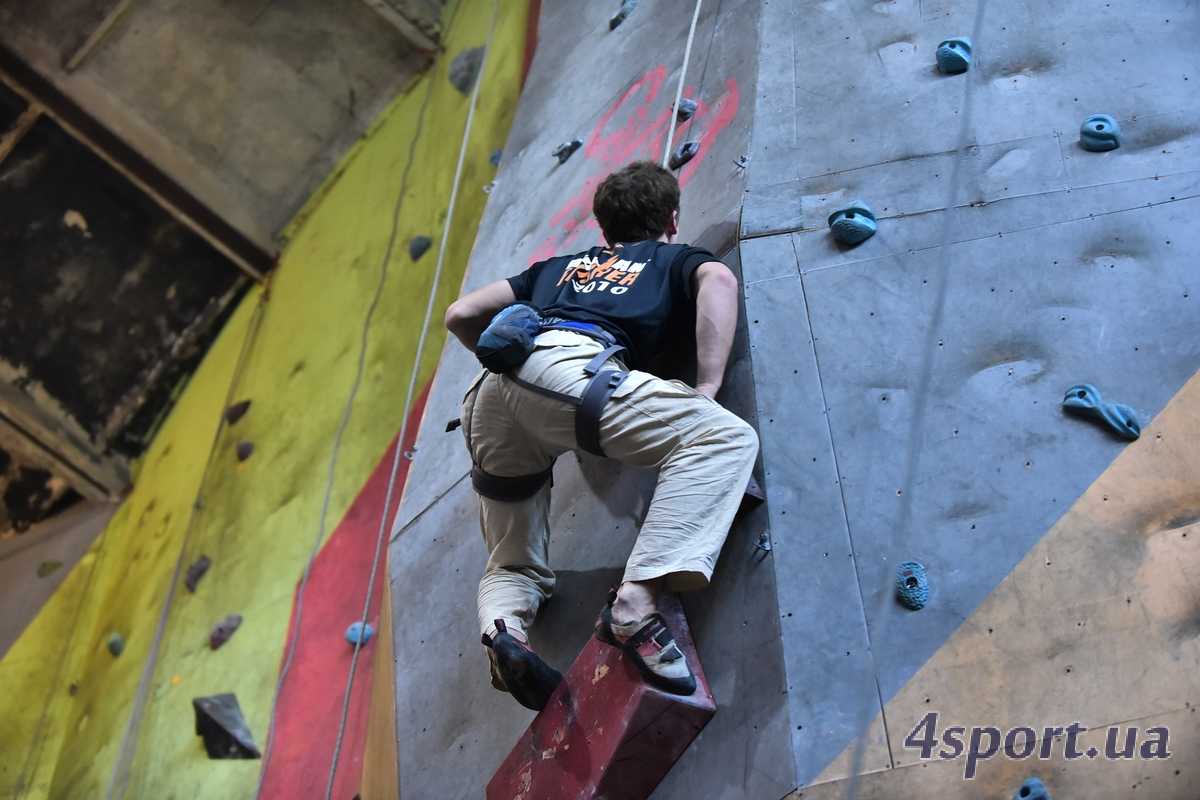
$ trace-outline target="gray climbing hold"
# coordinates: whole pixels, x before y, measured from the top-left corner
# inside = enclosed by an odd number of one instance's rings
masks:
[[[552,154],[558,161],[560,165],[566,162],[582,145],[582,141],[578,139],[575,139],[561,144],[555,148]]]
[[[111,632],[106,641],[106,646],[111,655],[118,658],[123,652],[125,648],[125,640],[118,632]]]
[[[477,47],[460,52],[451,62],[448,72],[448,79],[459,92],[465,95],[470,93],[478,76],[483,59],[484,47]]]
[[[225,420],[228,425],[232,425],[239,421],[247,412],[251,404],[251,400],[244,400],[229,406],[225,409],[224,416]]]
[[[368,623],[354,622],[345,630],[345,638],[348,643],[352,645],[358,644],[365,645],[372,639],[375,633],[373,626]]]
[[[211,565],[211,560],[205,555],[201,555],[198,559],[189,566],[186,573],[185,584],[190,593],[195,593],[198,584]]]
[[[193,705],[195,716],[195,734],[202,737],[207,755],[212,759],[259,759],[261,754],[254,741],[235,695],[230,692],[206,697],[193,698]]]
[[[697,102],[689,98],[681,98],[676,110],[676,116],[677,122],[685,122],[693,117],[698,107]]]
[[[63,562],[55,560],[49,560],[40,562],[36,570],[37,578],[44,578],[54,573],[63,566]]]
[[[925,568],[920,562],[908,561],[900,564],[897,569],[896,594],[899,603],[912,610],[920,610],[927,604],[929,597],[929,586]]]
[[[254,446],[252,442],[246,441],[237,442],[236,449],[236,455],[240,463],[245,461],[254,453]]]
[[[503,153],[501,149],[495,149],[489,157],[489,162],[494,166],[498,167],[501,162]]]
[[[689,140],[679,145],[672,153],[669,159],[668,165],[671,170],[678,169],[690,161],[699,152],[699,143],[693,140]]]
[[[623,0],[620,8],[618,12],[609,19],[609,30],[611,31],[615,29],[624,22],[637,6],[637,0]]]
[[[410,257],[414,262],[418,260],[428,251],[432,244],[432,239],[424,235],[418,235],[410,239],[408,247]]]
[[[1117,435],[1129,440],[1136,440],[1140,437],[1141,425],[1137,413],[1127,405],[1105,401],[1096,387],[1089,384],[1080,384],[1068,389],[1063,399],[1062,406],[1065,412],[1088,418],[1105,425]]]
[[[855,200],[845,207],[830,214],[827,221],[833,236],[838,242],[848,245],[854,245],[858,244],[874,235],[877,229],[876,217],[870,207],[864,202],[860,200]]]
[[[1042,781],[1034,776],[1025,780],[1017,791],[1013,794],[1013,800],[1051,800],[1051,796]]]
[[[228,615],[218,622],[212,629],[209,635],[209,645],[212,650],[217,650],[231,638],[243,621],[243,617],[239,614],[234,613]]]
[[[945,74],[958,74],[969,70],[972,58],[972,49],[971,40],[967,37],[957,37],[943,41],[938,46],[935,54],[938,70]]]
[[[1088,117],[1080,128],[1080,143],[1083,148],[1090,151],[1101,152],[1115,149],[1120,146],[1120,129],[1116,120],[1111,116],[1104,114],[1096,114]]]

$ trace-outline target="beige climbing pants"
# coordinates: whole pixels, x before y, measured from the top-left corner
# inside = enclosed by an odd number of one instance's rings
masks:
[[[658,483],[624,573],[625,582],[664,578],[671,591],[701,588],[708,583],[751,474],[759,443],[751,425],[680,381],[667,381],[641,371],[632,371],[607,404],[600,420],[600,442],[607,456],[626,465],[659,468]],[[497,476],[520,476],[546,470],[560,454],[577,448],[574,426],[575,407],[566,401],[538,394],[506,377],[485,372],[476,378],[462,402],[463,431],[473,460],[482,470]],[[523,638],[542,604],[553,592],[556,578],[548,563],[550,485],[548,481],[533,497],[512,503],[481,498],[480,522],[489,557],[478,591],[478,614],[482,632],[495,635],[494,620],[502,617],[510,631]],[[524,381],[558,393],[579,397],[588,381],[582,369],[603,347],[585,334],[550,330],[537,336],[535,350],[514,375]],[[609,368],[623,365],[613,358]]]

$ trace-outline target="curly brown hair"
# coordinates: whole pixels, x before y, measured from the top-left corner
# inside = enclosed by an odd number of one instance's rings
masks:
[[[662,166],[650,161],[634,162],[607,176],[596,189],[593,199],[593,212],[609,244],[657,239],[671,226],[674,213],[679,209],[680,189],[676,177]]]

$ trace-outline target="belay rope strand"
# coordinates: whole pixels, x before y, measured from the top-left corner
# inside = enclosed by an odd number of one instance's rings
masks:
[[[967,73],[963,94],[963,108],[956,150],[948,181],[941,240],[935,272],[935,301],[926,333],[919,374],[914,397],[903,476],[901,503],[895,530],[897,539],[903,541],[905,532],[911,526],[913,489],[920,462],[921,444],[924,436],[928,396],[933,372],[933,360],[937,347],[937,335],[944,317],[949,260],[948,249],[952,237],[961,163],[971,134],[973,110],[973,89],[977,72],[973,70]],[[869,688],[863,692],[864,702],[856,723],[860,732],[852,756],[846,794],[847,800],[856,798],[875,700],[883,707],[884,700],[878,684],[878,670],[870,640],[870,621],[867,620],[869,674],[868,678]],[[885,569],[885,584],[880,593],[880,604],[876,617],[878,630],[885,629],[894,601],[894,572]],[[977,49],[980,41],[987,0],[977,0],[972,39]]]
[[[668,168],[672,149],[674,132],[677,122],[678,109],[681,100],[692,48],[701,8],[702,0],[696,0],[695,6],[686,43],[674,102],[668,122],[668,129],[666,143],[661,164],[664,168]]]

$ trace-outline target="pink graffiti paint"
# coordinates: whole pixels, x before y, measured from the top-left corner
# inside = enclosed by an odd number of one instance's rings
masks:
[[[630,161],[661,158],[669,125],[673,124],[673,95],[664,89],[667,72],[665,66],[661,65],[648,71],[630,85],[599,119],[587,139],[581,154],[593,168],[579,188],[548,220],[548,233],[529,258],[531,264],[559,253],[583,248],[601,241],[598,227],[591,213],[592,197],[596,188],[606,175]],[[711,104],[700,99],[693,118],[677,126],[673,140],[676,144],[694,138],[700,145],[698,153],[679,173],[680,187],[686,187],[722,134],[736,116],[739,104],[738,82],[731,78],[726,80],[724,92]],[[691,95],[696,89],[686,85],[684,95]]]

